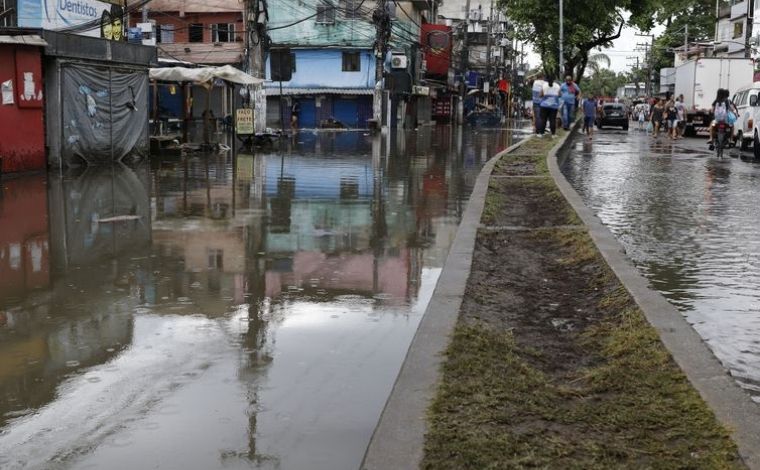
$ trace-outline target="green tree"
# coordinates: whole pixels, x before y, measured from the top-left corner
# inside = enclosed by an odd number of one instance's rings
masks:
[[[617,73],[605,68],[603,68],[589,76],[584,84],[583,89],[584,95],[589,96],[604,96],[608,97],[615,96],[617,89],[630,81],[627,73]]]
[[[623,27],[628,24],[647,31],[655,25],[655,15],[661,8],[661,2],[666,0],[587,0],[571,5],[569,1],[564,10],[564,29],[565,63],[560,66],[558,58],[558,41],[559,25],[558,2],[543,0],[499,0],[500,7],[504,9],[514,24],[516,33],[520,39],[531,42],[542,57],[544,69],[548,72],[561,72],[560,75],[574,75],[577,82],[581,81],[592,51],[596,48],[607,47],[620,36]],[[626,22],[624,14],[628,14],[629,18]]]
[[[686,39],[685,32],[688,24],[688,42],[703,41],[708,41],[712,39],[715,31],[715,2],[711,0],[661,0],[663,3],[657,18],[658,22],[667,26],[665,30],[653,43],[652,67],[655,81],[660,81],[658,72],[662,67],[673,67],[675,57],[674,48],[683,45]]]

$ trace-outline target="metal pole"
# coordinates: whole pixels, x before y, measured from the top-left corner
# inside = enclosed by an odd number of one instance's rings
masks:
[[[684,60],[688,60],[688,24],[685,25],[684,42]]]
[[[754,0],[749,0],[748,5],[746,26],[745,37],[745,52],[744,57],[748,59],[752,58],[751,37],[752,37],[754,14]]]
[[[564,57],[563,44],[564,38],[563,15],[563,0],[559,0],[559,68],[559,80],[562,76],[564,71]]]
[[[490,81],[491,77],[491,53],[492,41],[491,37],[492,29],[493,7],[493,0],[490,0],[490,11],[487,26],[487,39],[486,62],[486,80]]]

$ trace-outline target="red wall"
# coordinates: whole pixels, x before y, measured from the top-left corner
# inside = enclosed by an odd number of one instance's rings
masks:
[[[36,47],[6,44],[0,46],[0,84],[9,80],[13,83],[13,104],[3,104],[0,96],[0,155],[3,172],[12,172],[41,169],[45,168],[45,154],[42,92],[43,86],[40,49]],[[31,73],[34,89],[34,93],[25,93],[25,73]],[[27,86],[32,84],[28,81]]]
[[[49,260],[49,244],[47,212],[47,188],[44,174],[33,174],[1,181],[0,188],[4,193],[0,202],[0,303],[10,297],[22,299],[29,290],[47,287],[50,279]]]

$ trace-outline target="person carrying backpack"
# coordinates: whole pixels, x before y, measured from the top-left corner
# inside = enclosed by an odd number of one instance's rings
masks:
[[[728,134],[731,136],[733,124],[738,113],[738,111],[734,104],[729,100],[730,92],[726,89],[720,88],[717,92],[715,101],[712,104],[712,111],[714,118],[710,126],[710,139],[708,143],[710,150],[714,150],[714,144],[717,132],[717,124],[723,122],[727,123],[729,127]],[[733,113],[733,118],[734,119],[728,114]]]

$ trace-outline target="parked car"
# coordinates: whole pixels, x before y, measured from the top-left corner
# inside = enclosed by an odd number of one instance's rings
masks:
[[[620,126],[624,130],[628,130],[629,126],[628,112],[625,105],[621,103],[605,103],[600,114],[597,118],[596,124],[599,129],[603,129],[604,126]]]
[[[737,120],[733,127],[733,139],[736,144],[740,146],[741,150],[748,150],[749,147],[753,140],[753,127],[759,116],[756,115],[760,113],[760,108],[750,105],[751,97],[760,95],[760,81],[755,83],[739,88],[733,96],[732,101],[737,108],[738,113]]]

